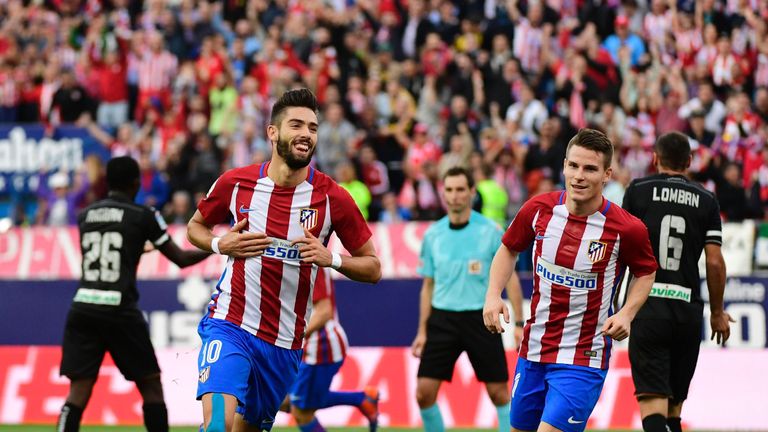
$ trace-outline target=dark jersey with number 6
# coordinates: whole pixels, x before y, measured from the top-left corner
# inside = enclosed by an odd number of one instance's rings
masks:
[[[111,312],[136,308],[139,295],[136,286],[136,272],[147,239],[158,247],[169,240],[165,223],[156,210],[135,203],[126,196],[118,193],[112,193],[108,198],[99,201],[86,208],[79,214],[78,221],[82,254],[82,277],[72,305],[73,309],[86,312]]]
[[[622,207],[646,223],[655,255],[659,265],[651,293],[646,303],[637,314],[637,318],[652,319],[656,318],[683,321],[701,320],[703,303],[700,291],[701,284],[698,263],[706,243],[722,244],[722,235],[719,205],[714,195],[699,185],[680,175],[657,174],[633,181],[626,190]]]

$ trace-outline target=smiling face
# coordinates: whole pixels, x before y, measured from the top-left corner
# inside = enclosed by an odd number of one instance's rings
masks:
[[[597,210],[602,203],[602,194],[604,183],[611,179],[611,168],[605,168],[605,155],[594,150],[591,150],[576,144],[569,148],[564,163],[564,174],[568,200],[575,204],[575,208],[580,209],[577,214],[583,215],[581,209],[585,214],[590,214]],[[573,207],[568,210],[574,211]]]
[[[317,143],[318,118],[316,114],[311,109],[303,107],[287,107],[282,115],[278,125],[269,125],[267,130],[270,140],[275,144],[277,156],[283,159],[289,168],[297,170],[308,166],[314,153]]]

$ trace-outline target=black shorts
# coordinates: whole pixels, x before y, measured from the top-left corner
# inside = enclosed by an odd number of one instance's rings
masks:
[[[629,343],[629,356],[635,389],[635,394],[659,394],[668,396],[675,402],[682,402],[687,398],[689,387],[696,368],[701,341],[702,321],[682,322],[663,319],[656,320],[636,319],[632,322]]]
[[[161,372],[159,367],[149,335],[148,325],[140,311],[121,311],[118,317],[103,317],[70,309],[67,319],[62,346],[62,356],[60,374],[72,379],[91,378],[97,377],[105,352],[109,352],[116,365],[127,380],[134,381]]]
[[[509,377],[505,353],[502,341],[501,335],[490,333],[483,324],[482,311],[468,311],[456,312],[441,310],[433,308],[427,323],[427,338],[418,371],[418,377],[433,378],[450,382],[453,374],[455,363],[461,353],[466,351],[475,372],[477,379],[482,382],[507,382]]]

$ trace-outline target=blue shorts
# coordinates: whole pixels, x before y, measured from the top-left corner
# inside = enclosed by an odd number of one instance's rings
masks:
[[[297,374],[302,351],[281,348],[268,343],[227,321],[205,316],[197,328],[203,344],[198,358],[199,374],[197,397],[198,401],[205,393],[219,393],[234,395],[238,401],[238,411],[249,424],[258,426],[263,430],[270,430],[278,410]]]
[[[343,364],[343,360],[337,363],[314,365],[309,365],[302,362],[299,368],[298,376],[292,387],[289,395],[291,404],[301,409],[320,409],[326,407],[326,398],[329,393],[332,380]]]
[[[587,422],[599,398],[608,371],[584,366],[532,362],[522,358],[518,358],[513,384],[510,417],[511,426],[520,430],[537,430],[541,420],[565,432],[581,432],[585,430]]]

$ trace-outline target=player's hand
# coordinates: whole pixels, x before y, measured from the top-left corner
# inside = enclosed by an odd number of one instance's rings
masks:
[[[504,331],[498,316],[503,315],[505,323],[510,323],[510,315],[509,308],[499,295],[498,297],[486,297],[486,298],[483,310],[483,319],[485,327],[492,333],[503,333]]]
[[[298,248],[300,255],[302,261],[314,264],[323,267],[330,267],[332,262],[332,254],[308,229],[304,228],[304,237],[296,239],[291,242],[292,246],[300,243],[304,244]]]
[[[263,254],[265,249],[271,244],[271,240],[267,237],[265,233],[255,232],[240,232],[247,223],[247,218],[243,218],[232,226],[227,234],[221,237],[218,245],[221,254],[237,258],[246,258],[258,256]]]
[[[143,253],[148,253],[153,251],[157,249],[152,245],[154,244],[149,241],[145,241],[144,247],[143,249]]]
[[[618,341],[624,340],[629,336],[631,320],[627,319],[620,311],[606,320],[602,328],[602,334],[610,337]]]
[[[724,346],[730,335],[730,322],[736,322],[727,312],[719,311],[719,312],[711,314],[710,321],[711,329],[712,331],[711,340],[716,340],[717,344]]]
[[[419,331],[416,336],[411,346],[411,351],[414,357],[421,358],[422,353],[426,342],[426,332]]]

